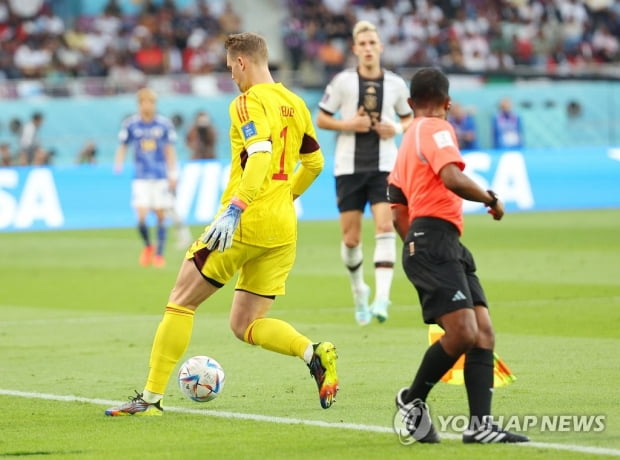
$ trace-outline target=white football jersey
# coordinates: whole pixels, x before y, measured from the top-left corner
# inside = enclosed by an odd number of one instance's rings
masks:
[[[318,107],[333,116],[339,111],[342,119],[348,119],[355,115],[359,107],[363,106],[374,122],[382,121],[399,122],[399,118],[411,115],[411,109],[408,104],[409,90],[404,80],[393,72],[384,69],[382,78],[374,80],[360,77],[355,67],[338,73],[327,86]],[[397,153],[395,138],[381,139],[376,132],[360,133],[339,131],[336,145],[334,174],[338,176],[362,172],[391,171],[393,167]]]

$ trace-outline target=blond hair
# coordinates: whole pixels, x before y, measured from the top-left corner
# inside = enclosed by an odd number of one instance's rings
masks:
[[[375,25],[368,21],[362,20],[363,21],[358,21],[355,25],[352,33],[353,39],[356,39],[357,35],[364,32],[373,32],[377,33],[377,29],[376,29]]]
[[[137,91],[136,96],[138,101],[140,101],[144,99],[150,99],[156,102],[157,96],[155,92],[155,91],[149,88],[141,88],[141,89]]]

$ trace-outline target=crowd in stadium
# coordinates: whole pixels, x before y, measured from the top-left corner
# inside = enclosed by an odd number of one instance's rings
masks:
[[[511,71],[517,66],[533,67],[545,73],[561,72],[574,74],[601,64],[617,61],[620,33],[620,2],[609,0],[458,0],[364,0],[353,2],[342,0],[324,0],[319,4],[306,0],[289,0],[291,13],[285,39],[304,56],[328,60],[337,67],[345,60],[351,26],[357,20],[365,19],[377,24],[386,47],[383,57],[384,65],[390,68],[429,65],[437,65],[449,70],[472,72],[497,71]],[[292,57],[293,67],[300,62]]]
[[[376,24],[386,45],[383,60],[386,67],[393,69],[426,65],[437,65],[450,71],[474,72],[511,71],[520,66],[546,73],[576,74],[593,72],[603,64],[618,61],[620,40],[620,2],[611,0],[321,0],[284,0],[288,5],[288,14],[282,26],[282,40],[288,52],[282,67],[298,71],[309,65],[322,64],[326,78],[350,63],[350,30],[356,21],[366,19]],[[0,77],[6,79],[35,78],[58,83],[75,76],[102,77],[109,79],[111,86],[130,91],[142,86],[147,76],[162,74],[204,74],[225,69],[222,41],[227,34],[240,31],[243,21],[233,2],[218,3],[224,8],[211,8],[209,0],[197,0],[189,7],[179,8],[174,0],[144,1],[141,12],[136,15],[126,14],[119,0],[110,0],[99,15],[64,19],[55,14],[52,0],[43,0],[37,13],[13,11],[17,2],[0,0]]]

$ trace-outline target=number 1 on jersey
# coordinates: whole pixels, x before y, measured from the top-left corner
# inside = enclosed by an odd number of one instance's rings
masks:
[[[283,146],[282,153],[279,164],[280,168],[278,172],[273,174],[272,177],[273,180],[287,180],[289,175],[284,172],[285,159],[286,149],[286,141],[288,126],[284,126],[280,133],[280,136],[283,140]]]

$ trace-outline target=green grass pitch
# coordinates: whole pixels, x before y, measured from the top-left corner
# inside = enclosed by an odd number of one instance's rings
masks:
[[[277,299],[270,315],[287,320],[314,341],[331,340],[338,346],[341,390],[333,408],[321,410],[315,384],[302,361],[249,346],[234,338],[227,325],[232,286],[226,286],[198,310],[192,341],[185,357],[203,353],[214,357],[225,367],[227,382],[221,397],[204,405],[183,399],[172,378],[165,397],[166,414],[160,418],[108,418],[102,413],[111,402],[119,402],[144,386],[151,341],[183,254],[169,238],[166,269],[140,268],[136,262],[141,247],[135,229],[0,234],[0,458],[91,459],[227,458],[242,459],[373,459],[428,458],[575,459],[620,456],[620,408],[618,401],[620,333],[620,210],[507,214],[503,222],[494,222],[488,215],[467,215],[464,242],[476,256],[479,273],[488,295],[497,336],[497,351],[517,376],[517,382],[494,391],[493,412],[498,416],[605,415],[604,432],[543,431],[536,427],[527,432],[535,443],[529,446],[464,446],[455,433],[448,433],[440,445],[400,445],[391,429],[394,392],[410,383],[428,342],[416,294],[397,263],[389,321],[361,328],[354,323],[348,280],[339,256],[339,229],[337,221],[300,222],[298,256],[287,286],[287,295]],[[441,383],[432,391],[429,403],[434,417],[467,414],[465,388]],[[366,279],[372,286],[372,223],[366,220],[364,238]]]

